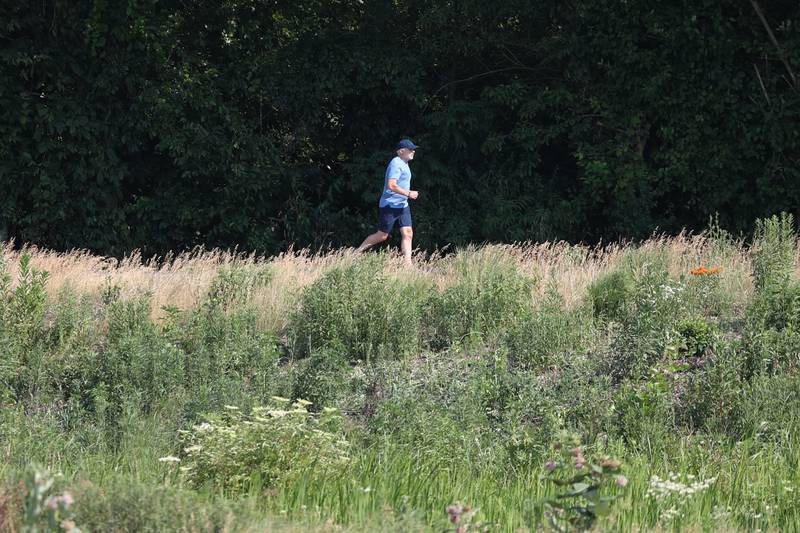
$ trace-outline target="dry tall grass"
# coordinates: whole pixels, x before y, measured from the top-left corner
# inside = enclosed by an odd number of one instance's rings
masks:
[[[14,250],[13,243],[6,243],[4,255],[11,275],[16,280],[21,254],[30,254],[32,267],[49,272],[47,291],[53,298],[66,286],[80,293],[95,293],[107,286],[119,286],[124,296],[145,292],[152,296],[153,319],[163,315],[162,307],[168,305],[186,309],[197,305],[221,267],[262,268],[268,264],[274,276],[271,283],[253,293],[252,299],[261,311],[262,324],[269,329],[282,329],[302,290],[330,268],[350,264],[356,257],[351,248],[315,256],[308,250],[291,250],[273,257],[266,257],[219,250],[198,249],[165,258],[144,258],[137,252],[120,260],[99,256],[80,250],[63,253],[27,245]],[[751,262],[747,248],[740,242],[721,244],[703,234],[693,235],[683,233],[675,237],[656,236],[639,244],[619,243],[590,247],[559,242],[525,243],[472,247],[449,256],[419,256],[416,270],[407,271],[397,251],[390,251],[387,269],[390,276],[416,276],[424,278],[441,288],[448,286],[455,278],[453,258],[465,253],[479,253],[486,264],[502,260],[513,262],[521,272],[541,280],[534,298],[540,297],[548,286],[555,286],[568,305],[577,305],[585,293],[587,286],[604,273],[613,269],[636,253],[661,254],[666,258],[671,275],[677,277],[700,265],[720,266],[724,269],[720,281],[728,294],[733,294],[737,302],[746,302],[753,290]]]

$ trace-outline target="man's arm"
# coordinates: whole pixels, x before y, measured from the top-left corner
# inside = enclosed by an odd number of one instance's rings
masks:
[[[418,192],[413,190],[407,190],[398,186],[397,183],[397,179],[388,178],[387,182],[388,188],[394,192],[402,195],[407,197],[411,199],[416,199],[418,196]]]

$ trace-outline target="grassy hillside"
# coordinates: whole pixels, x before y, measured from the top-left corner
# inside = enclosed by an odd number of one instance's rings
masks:
[[[613,531],[681,529],[726,531],[789,530],[799,521],[800,403],[800,293],[797,237],[790,216],[759,221],[754,241],[745,244],[715,227],[705,233],[594,248],[549,243],[476,247],[418,259],[418,267],[410,272],[393,253],[311,255],[304,250],[266,258],[203,250],[150,262],[135,256],[120,262],[79,252],[65,253],[5,246],[0,267],[0,529],[16,531],[307,531],[519,531],[545,527]]]

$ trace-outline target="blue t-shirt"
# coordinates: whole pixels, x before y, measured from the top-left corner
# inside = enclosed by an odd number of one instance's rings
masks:
[[[408,199],[406,196],[396,193],[388,188],[388,179],[397,179],[397,185],[403,189],[410,190],[411,172],[409,165],[398,156],[392,159],[387,166],[384,183],[384,189],[379,202],[379,207],[389,207],[400,208],[408,206]]]

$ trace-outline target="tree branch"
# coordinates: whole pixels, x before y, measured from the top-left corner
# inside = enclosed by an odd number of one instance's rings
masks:
[[[755,72],[763,93],[768,105],[771,106],[771,102],[767,91],[766,88],[759,71],[755,63],[753,63],[753,65]]]
[[[787,60],[765,17],[757,1],[758,0],[751,0],[752,5],[768,34],[771,41],[777,50],[780,58],[787,70],[791,79],[793,88],[797,89],[798,86],[796,77]]]

